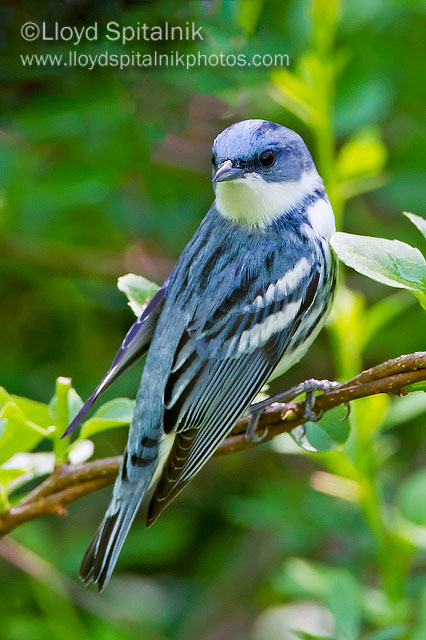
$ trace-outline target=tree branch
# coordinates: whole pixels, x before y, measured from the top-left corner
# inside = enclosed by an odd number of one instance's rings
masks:
[[[78,465],[64,465],[57,467],[51,475],[30,493],[16,506],[0,514],[0,536],[5,535],[18,526],[42,515],[50,513],[66,515],[66,505],[110,484],[114,481],[121,463],[121,456],[117,456],[93,461]],[[316,398],[314,410],[326,412],[339,405],[361,398],[381,393],[395,395],[406,394],[405,387],[420,381],[426,381],[426,351],[401,356],[385,362],[364,371],[338,388],[325,392]],[[305,401],[285,403],[275,403],[264,410],[259,420],[258,429],[260,433],[267,432],[262,442],[268,441],[280,434],[290,431],[305,421],[303,417]],[[244,416],[236,424],[232,432],[224,441],[214,455],[220,455],[232,453],[256,446],[257,443],[246,441],[245,434],[250,418]]]

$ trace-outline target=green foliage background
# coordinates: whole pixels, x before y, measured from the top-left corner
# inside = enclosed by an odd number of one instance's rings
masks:
[[[250,117],[267,118],[298,130],[311,148],[326,183],[342,230],[357,234],[397,238],[425,250],[421,235],[400,213],[405,209],[424,216],[426,147],[424,62],[425,52],[425,2],[398,0],[305,1],[232,0],[221,2],[34,2],[25,0],[18,5],[6,2],[0,7],[2,31],[0,179],[0,382],[9,392],[48,403],[58,375],[71,376],[78,393],[85,398],[104,373],[133,317],[116,285],[117,277],[131,270],[161,283],[211,204],[210,147],[213,137],[231,122]],[[424,392],[401,399],[378,397],[357,402],[351,414],[351,436],[342,451],[319,454],[296,453],[285,437],[255,450],[212,461],[149,531],[138,522],[132,529],[110,587],[100,597],[82,589],[75,580],[80,558],[106,506],[109,489],[71,506],[67,518],[50,517],[25,525],[12,534],[14,556],[8,559],[0,546],[0,640],[51,638],[254,640],[288,640],[287,628],[304,629],[317,636],[373,640],[426,638],[426,550]],[[122,24],[181,24],[190,19],[204,27],[206,42],[178,44],[181,52],[288,53],[289,69],[249,68],[86,70],[21,66],[19,53],[64,53],[72,47],[63,43],[26,43],[18,36],[21,25],[27,21],[82,25],[115,20]],[[347,270],[329,327],[302,362],[278,382],[277,391],[307,377],[348,377],[381,360],[424,348],[424,313],[407,292],[394,292]],[[96,457],[122,452],[127,432],[122,428],[94,435]],[[135,396],[141,370],[138,365],[107,396]],[[78,53],[125,52],[120,46],[104,42],[79,44]],[[132,51],[175,50],[175,44],[131,43]],[[50,451],[51,445],[43,439],[37,451]]]

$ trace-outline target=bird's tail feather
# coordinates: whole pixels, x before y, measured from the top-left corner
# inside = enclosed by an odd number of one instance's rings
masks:
[[[153,446],[145,445],[151,457],[137,456],[129,456],[127,450],[123,457],[123,461],[114,486],[113,495],[109,508],[85,554],[80,567],[80,578],[87,585],[94,581],[97,585],[100,592],[109,581],[130,528],[142,502],[146,499],[147,503],[158,482],[165,461],[171,449],[176,434],[170,434],[164,438],[160,440],[158,451],[153,452]]]
[[[96,583],[100,592],[108,583],[129,530],[138,510],[141,501],[143,497],[143,492],[134,491],[131,495],[126,496],[126,500],[121,501],[116,511],[112,513],[108,510],[85,554],[80,567],[80,577],[85,584]]]

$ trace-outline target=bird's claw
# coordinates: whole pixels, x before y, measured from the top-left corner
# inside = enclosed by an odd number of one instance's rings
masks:
[[[257,434],[257,429],[259,422],[260,417],[263,411],[263,409],[258,410],[250,411],[250,421],[245,433],[245,438],[248,442],[255,443],[259,443],[265,440],[267,436],[269,431],[268,427],[265,427],[263,433],[260,435]]]
[[[323,415],[323,411],[321,410],[314,411],[313,406],[315,403],[315,396],[312,392],[313,401],[311,406],[307,398],[311,396],[307,394],[306,398],[304,411],[303,415],[305,422],[316,422],[321,419]]]
[[[345,415],[342,417],[340,421],[343,422],[348,418],[350,414],[351,408],[349,401],[345,401],[347,402],[344,402],[345,411]]]

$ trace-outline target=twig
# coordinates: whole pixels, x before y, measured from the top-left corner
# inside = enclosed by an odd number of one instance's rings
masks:
[[[65,516],[67,505],[78,499],[110,484],[114,481],[121,462],[121,456],[97,460],[79,465],[64,465],[57,467],[49,477],[22,500],[20,504],[0,514],[0,536],[4,535],[24,523],[45,514],[52,513]],[[383,363],[364,371],[338,388],[324,393],[317,397],[314,409],[325,413],[333,408],[356,399],[382,393],[394,395],[404,394],[404,387],[426,379],[426,351],[401,356]],[[259,420],[258,428],[261,433],[267,428],[267,435],[263,441],[268,441],[280,434],[290,431],[305,421],[303,417],[305,402],[301,401],[294,403],[276,403],[265,409]],[[217,450],[215,456],[232,453],[256,446],[256,443],[246,441],[245,434],[249,421],[249,417],[242,417],[236,424],[232,432]]]

